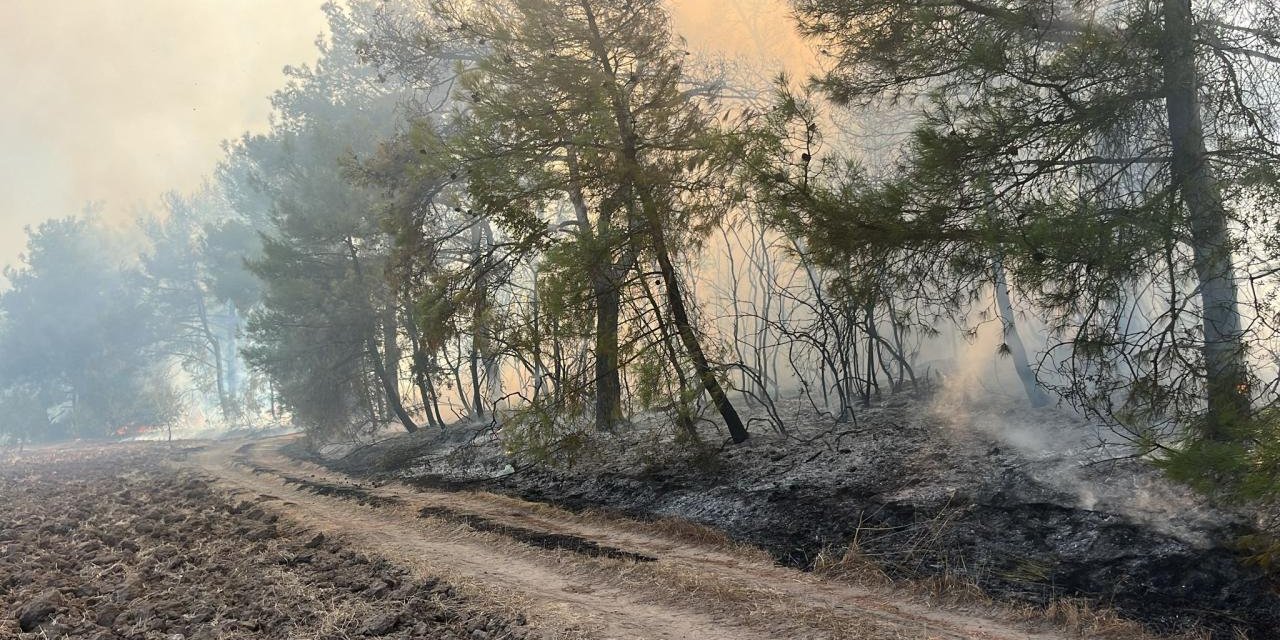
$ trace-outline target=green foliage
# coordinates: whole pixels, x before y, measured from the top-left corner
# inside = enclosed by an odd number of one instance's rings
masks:
[[[1268,407],[1247,419],[1232,421],[1227,437],[1219,439],[1196,437],[1190,438],[1178,448],[1167,452],[1157,458],[1158,463],[1172,476],[1204,492],[1221,495],[1237,501],[1275,503],[1280,500],[1280,409]]]
[[[1266,279],[1274,270],[1256,255],[1273,247],[1278,183],[1259,178],[1274,172],[1274,154],[1275,94],[1256,90],[1275,69],[1274,41],[1251,30],[1249,47],[1223,48],[1240,22],[1271,24],[1277,9],[1258,5],[1241,14],[1232,2],[1197,2],[1194,21],[1164,12],[1178,3],[1080,2],[1067,9],[1054,1],[911,4],[892,0],[802,0],[794,4],[800,28],[830,54],[830,65],[812,86],[838,107],[887,107],[912,122],[913,134],[898,138],[893,159],[873,168],[854,166],[821,145],[829,123],[809,95],[783,90],[753,154],[751,177],[784,228],[807,239],[815,259],[832,269],[872,270],[913,284],[917,295],[978,289],[997,254],[1016,293],[1047,326],[1063,397],[1138,438],[1148,438],[1155,416],[1164,424],[1163,444],[1170,447],[1186,428],[1230,431],[1225,414],[1240,413],[1246,354],[1269,360],[1259,349],[1274,311],[1267,299],[1248,303],[1235,292],[1236,270]],[[1203,442],[1187,455],[1221,464],[1242,453]],[[973,300],[958,296],[939,298],[940,305],[962,316]],[[1181,110],[1194,112],[1194,122],[1174,123]],[[1275,397],[1251,398],[1266,405]]]
[[[252,366],[272,379],[278,399],[298,425],[323,435],[345,435],[377,427],[384,387],[373,373],[388,349],[383,323],[399,314],[397,294],[387,276],[392,264],[392,239],[383,228],[380,194],[357,177],[359,158],[376,154],[380,139],[391,135],[398,123],[397,108],[410,91],[404,84],[388,82],[362,58],[368,26],[370,6],[360,2],[346,8],[326,3],[330,37],[320,43],[320,60],[313,66],[287,67],[288,84],[271,97],[276,116],[270,133],[244,137],[231,146],[219,176],[238,217],[206,227],[205,247],[211,260],[224,267],[206,285],[213,291],[255,298],[257,303],[248,322],[246,357]]]
[[[502,432],[502,443],[508,455],[537,464],[571,467],[591,451],[591,426],[581,412],[582,406],[567,405],[559,404],[553,407],[544,407],[535,402],[506,416]]]
[[[14,385],[0,390],[0,442],[9,442],[20,443],[40,439],[55,439],[67,434],[54,432],[50,421],[48,404],[41,396],[39,388],[27,385]]]
[[[256,306],[261,297],[261,283],[250,271],[246,265],[261,258],[261,239],[256,231],[242,219],[234,217],[226,217],[207,223],[204,228],[200,252],[207,265],[206,285],[210,296],[213,300],[231,301],[240,309],[250,309]]]

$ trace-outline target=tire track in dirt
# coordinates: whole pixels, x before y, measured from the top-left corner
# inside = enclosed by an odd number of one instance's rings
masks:
[[[276,449],[287,440],[279,439],[239,445],[220,444],[198,458],[198,465],[232,487],[251,493],[281,496],[282,501],[270,503],[285,516],[427,574],[442,575],[498,602],[518,603],[533,625],[555,637],[736,640],[784,638],[1052,640],[1067,636],[1024,631],[1011,624],[974,615],[933,609],[894,592],[853,586],[773,564],[765,558],[685,541],[656,531],[642,523],[586,517],[541,504],[488,493],[424,490],[394,483],[381,486],[364,485],[344,475],[286,457]],[[587,554],[569,544],[529,544],[528,535],[560,541],[572,540],[617,553]]]

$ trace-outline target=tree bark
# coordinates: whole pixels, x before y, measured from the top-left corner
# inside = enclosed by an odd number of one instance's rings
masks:
[[[622,420],[619,340],[620,290],[607,276],[599,275],[593,281],[593,292],[596,308],[595,355],[595,419],[597,430],[608,430]]]
[[[409,433],[416,432],[419,428],[404,407],[398,388],[398,370],[389,371],[378,348],[374,328],[370,327],[366,332],[365,346],[367,353],[384,393],[382,394],[391,411]],[[396,338],[394,315],[391,315],[389,324],[384,314],[382,327],[388,356],[397,348],[394,342]],[[345,241],[355,274],[361,279],[364,275],[353,238],[348,236]],[[372,309],[368,309],[371,314],[375,313]],[[394,314],[394,310],[387,313]],[[390,330],[388,335],[388,325]]]
[[[749,439],[749,433],[726,394],[705,356],[695,331],[689,319],[676,272],[668,254],[662,229],[653,220],[650,231],[654,239],[654,249],[667,292],[668,303],[671,307],[671,314],[678,333],[693,363],[699,379],[723,418],[734,443],[741,443]]]
[[[471,267],[478,273],[473,286],[475,290],[475,302],[472,321],[472,340],[469,365],[472,391],[473,418],[483,420],[486,416],[486,411],[482,388],[481,363],[482,358],[487,366],[489,347],[488,280],[487,276],[488,262],[487,249],[481,221],[477,220],[471,224],[473,259]]]
[[[1191,0],[1163,0],[1165,19],[1165,47],[1163,61],[1166,88],[1166,106],[1172,155],[1172,173],[1175,187],[1186,207],[1192,243],[1194,268],[1199,282],[1203,313],[1203,354],[1205,361],[1207,418],[1202,435],[1213,440],[1231,440],[1231,424],[1248,418],[1251,412],[1249,393],[1249,375],[1246,363],[1237,287],[1232,257],[1232,244],[1228,214],[1212,168],[1208,162],[1198,89],[1199,79],[1196,63],[1195,37]]]
[[[224,356],[220,342],[212,329],[206,304],[198,289],[194,289],[197,314],[200,324],[200,331],[206,341],[211,352],[211,358],[214,364],[214,371],[220,411],[225,422],[230,423],[233,417],[225,383],[225,377],[223,364]]]
[[[700,441],[694,421],[694,411],[690,404],[690,385],[673,342],[673,338],[663,317],[661,307],[645,279],[641,277],[640,282],[646,298],[653,310],[661,333],[660,339],[677,379],[678,388],[676,401],[677,413],[677,427],[694,441]]]
[[[427,360],[421,335],[413,315],[414,311],[406,298],[405,306],[403,310],[405,327],[411,344],[412,376],[417,387],[422,400],[424,413],[426,414],[428,426],[435,427],[443,427],[442,423],[438,425],[432,411],[432,404],[434,400],[434,393],[429,385]]]

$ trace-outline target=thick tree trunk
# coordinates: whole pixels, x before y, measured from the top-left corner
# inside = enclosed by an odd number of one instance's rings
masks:
[[[1030,364],[1026,350],[1016,326],[1013,309],[1011,304],[1002,255],[997,251],[992,260],[992,267],[995,298],[1002,325],[1002,341],[1007,346],[1017,374],[1023,386],[1031,406],[1038,408],[1049,404],[1049,398],[1039,386],[1035,373]]]
[[[1166,86],[1166,106],[1171,147],[1174,185],[1185,203],[1192,240],[1194,267],[1199,282],[1203,312],[1203,329],[1208,417],[1202,436],[1216,440],[1231,439],[1231,424],[1250,417],[1249,385],[1237,288],[1232,260],[1232,243],[1226,208],[1212,168],[1209,164],[1198,93],[1199,79],[1196,67],[1195,34],[1190,0],[1164,0],[1165,24],[1165,47],[1163,61]]]
[[[598,430],[608,430],[622,420],[619,340],[620,290],[607,276],[597,276],[592,284],[596,308],[595,355],[595,421]]]

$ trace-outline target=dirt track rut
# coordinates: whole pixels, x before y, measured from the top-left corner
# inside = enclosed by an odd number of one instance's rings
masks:
[[[340,538],[347,544],[384,557],[425,576],[441,576],[459,585],[480,602],[522,613],[548,637],[566,638],[742,640],[788,638],[1050,639],[1066,636],[1021,630],[1014,625],[969,614],[931,608],[893,591],[857,587],[774,565],[766,559],[713,544],[692,542],[643,523],[578,515],[544,505],[486,493],[424,490],[397,484],[375,486],[278,453],[285,439],[217,444],[195,458],[195,463],[229,489],[265,499],[261,504],[306,527]]]

